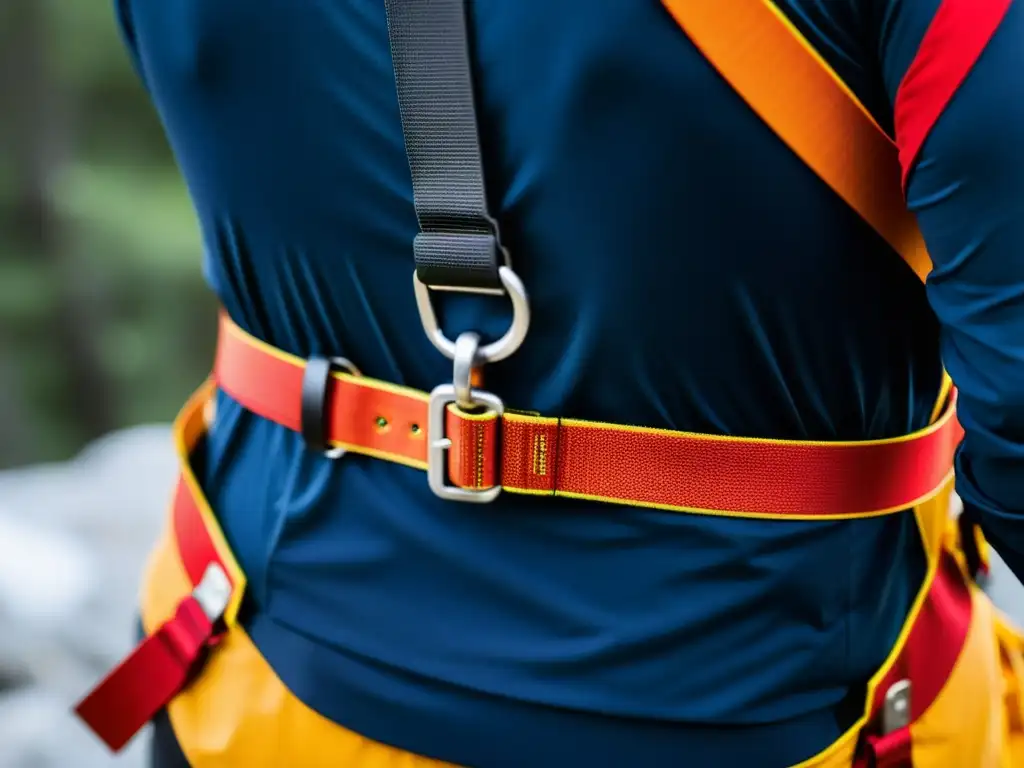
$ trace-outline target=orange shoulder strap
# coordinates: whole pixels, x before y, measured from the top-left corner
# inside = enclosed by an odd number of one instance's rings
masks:
[[[923,281],[932,267],[916,220],[906,207],[901,186],[901,170],[897,147],[828,64],[770,0],[662,0],[665,6],[695,45],[747,103],[788,146],[883,237]]]

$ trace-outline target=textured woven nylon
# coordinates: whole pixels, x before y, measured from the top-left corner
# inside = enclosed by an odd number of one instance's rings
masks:
[[[488,210],[473,93],[464,0],[385,0],[389,36],[406,150],[411,172],[415,207],[421,230],[413,244],[417,273],[423,283],[437,287],[478,288],[501,288],[497,269],[507,260],[497,238],[497,228]]]

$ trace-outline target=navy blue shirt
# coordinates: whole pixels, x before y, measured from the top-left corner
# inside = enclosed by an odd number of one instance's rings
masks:
[[[487,370],[487,385],[513,407],[561,416],[711,433],[801,439],[866,439],[901,435],[926,424],[938,393],[943,361],[959,387],[966,440],[959,457],[958,490],[1018,574],[1024,574],[1024,128],[1024,7],[1017,1],[924,146],[907,192],[936,264],[927,292],[889,247],[782,144],[705,61],[657,0],[474,1],[470,18],[480,129],[491,205],[531,299],[534,324],[520,352]],[[222,395],[204,458],[204,486],[250,582],[249,633],[291,690],[318,711],[372,738],[448,761],[480,766],[793,764],[825,747],[859,714],[864,683],[888,654],[923,575],[924,562],[913,519],[907,514],[853,522],[779,522],[706,517],[547,498],[502,496],[490,507],[445,503],[432,496],[422,472],[356,455],[334,462],[305,450],[300,436],[250,414]],[[294,354],[345,355],[371,376],[426,390],[451,378],[451,369],[422,332],[411,287],[414,216],[382,3],[364,0],[117,0],[122,28],[188,184],[205,240],[207,278],[233,319],[252,334]],[[894,95],[941,0],[784,0],[781,7],[885,127],[892,127]],[[497,337],[507,325],[503,299],[443,297],[443,325],[451,338],[467,328]]]

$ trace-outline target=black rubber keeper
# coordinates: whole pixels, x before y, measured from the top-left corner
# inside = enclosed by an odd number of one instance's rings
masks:
[[[307,361],[304,371],[301,390],[301,433],[308,448],[313,451],[323,452],[328,449],[326,430],[326,403],[328,386],[333,366],[330,360],[324,357],[314,356]]]

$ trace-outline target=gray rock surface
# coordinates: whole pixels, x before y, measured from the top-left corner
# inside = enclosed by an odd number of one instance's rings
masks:
[[[137,581],[147,553],[160,531],[177,471],[167,426],[144,426],[111,435],[92,445],[72,462],[0,473],[0,768],[143,768],[146,734],[139,737],[116,760],[70,713],[71,705],[131,647],[134,627]],[[996,601],[1024,626],[1024,589],[998,557],[994,563],[991,592]]]
[[[70,714],[71,705],[129,649],[133,638],[138,578],[147,553],[160,531],[175,476],[175,462],[167,426],[142,426],[108,436],[92,445],[71,463],[0,472],[0,680],[23,683],[0,690],[0,768],[142,768],[146,736],[141,735],[116,759]]]

